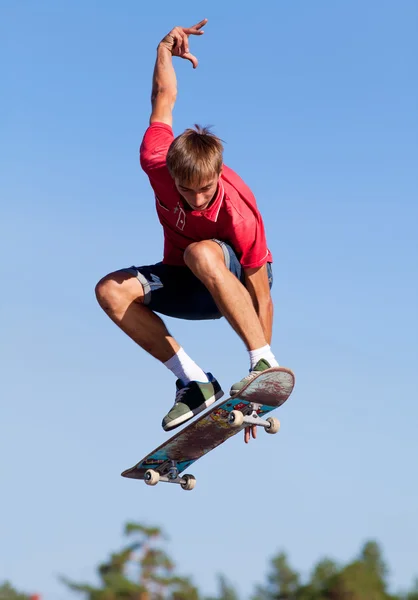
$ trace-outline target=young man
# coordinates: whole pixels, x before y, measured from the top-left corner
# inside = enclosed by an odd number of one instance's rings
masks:
[[[250,358],[250,373],[231,387],[231,394],[235,393],[251,378],[261,371],[278,364],[270,348],[272,331],[273,307],[270,292],[272,277],[271,267],[272,257],[267,247],[263,223],[253,194],[237,174],[222,163],[222,142],[208,130],[197,126],[174,138],[172,127],[172,114],[177,92],[176,77],[172,62],[173,55],[189,60],[196,69],[198,60],[189,51],[189,35],[202,36],[206,19],[191,28],[176,27],[159,43],[153,77],[151,118],[140,148],[140,161],[154,191],[158,216],[164,231],[164,260],[154,265],[127,268],[107,275],[96,285],[96,294],[99,304],[113,321],[140,346],[165,365],[177,377],[175,403],[163,419],[162,426],[167,431],[180,426],[224,395],[218,381],[199,367],[170,334],[157,312],[182,319],[216,319],[224,316],[246,345]],[[245,430],[245,442],[256,435],[256,426]]]

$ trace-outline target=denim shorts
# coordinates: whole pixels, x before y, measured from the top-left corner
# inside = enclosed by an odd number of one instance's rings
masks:
[[[222,315],[207,288],[192,272],[187,266],[174,266],[160,262],[153,265],[125,268],[120,270],[136,276],[142,285],[144,292],[144,302],[152,311],[176,318],[190,320],[201,320],[220,319]],[[217,242],[222,247],[226,266],[245,286],[244,271],[232,247],[226,243],[218,240],[212,240]],[[272,287],[273,277],[271,263],[267,263],[269,286]]]

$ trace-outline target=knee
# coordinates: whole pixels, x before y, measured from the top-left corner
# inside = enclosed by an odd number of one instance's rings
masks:
[[[140,300],[143,298],[142,286],[136,277],[128,273],[120,272],[116,272],[105,276],[95,285],[95,292],[96,298],[99,304],[105,311],[114,310],[133,301]]]
[[[104,277],[96,284],[95,288],[95,292],[96,298],[99,304],[102,308],[106,310],[116,303],[120,295],[119,284],[114,280],[113,274],[109,274]]]
[[[219,269],[224,263],[222,250],[218,243],[208,240],[204,240],[199,242],[194,242],[187,247],[184,253],[184,260],[186,265],[191,269],[195,269],[204,268],[206,272]]]

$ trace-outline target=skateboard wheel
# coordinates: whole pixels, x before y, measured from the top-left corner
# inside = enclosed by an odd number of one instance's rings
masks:
[[[235,410],[231,411],[228,417],[229,424],[234,428],[238,428],[239,427],[243,424],[244,420],[244,416],[242,412],[238,410]]]
[[[270,417],[266,419],[270,424],[270,426],[265,428],[266,432],[270,434],[274,434],[278,432],[280,428],[280,421],[276,418],[274,417]]]
[[[157,471],[150,469],[148,470],[147,470],[144,476],[144,480],[147,485],[154,486],[158,483],[160,479],[160,475]]]
[[[194,476],[189,474],[187,474],[183,476],[184,482],[181,483],[182,490],[183,489],[189,491],[189,490],[193,490],[196,484],[196,480]]]

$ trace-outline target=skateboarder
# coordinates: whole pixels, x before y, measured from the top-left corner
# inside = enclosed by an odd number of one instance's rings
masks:
[[[206,19],[190,28],[176,27],[166,35],[158,45],[152,85],[152,113],[140,149],[140,163],[154,191],[157,213],[164,231],[164,247],[163,260],[153,265],[133,266],[108,274],[95,286],[98,303],[112,320],[142,348],[164,364],[177,377],[175,403],[163,419],[162,426],[167,431],[179,426],[209,406],[223,395],[220,385],[213,375],[202,370],[170,334],[158,313],[182,319],[217,319],[223,316],[243,341],[249,353],[250,363],[249,374],[231,387],[231,394],[236,393],[244,383],[261,371],[279,365],[270,347],[272,331],[273,308],[270,290],[272,283],[272,256],[267,246],[262,218],[251,190],[234,171],[223,164],[223,147],[220,139],[206,128],[195,126],[175,138],[172,129],[172,113],[178,90],[173,62],[174,56],[189,60],[196,69],[198,62],[189,49],[189,36],[202,36]],[[256,435],[254,427],[245,429],[245,442]]]

